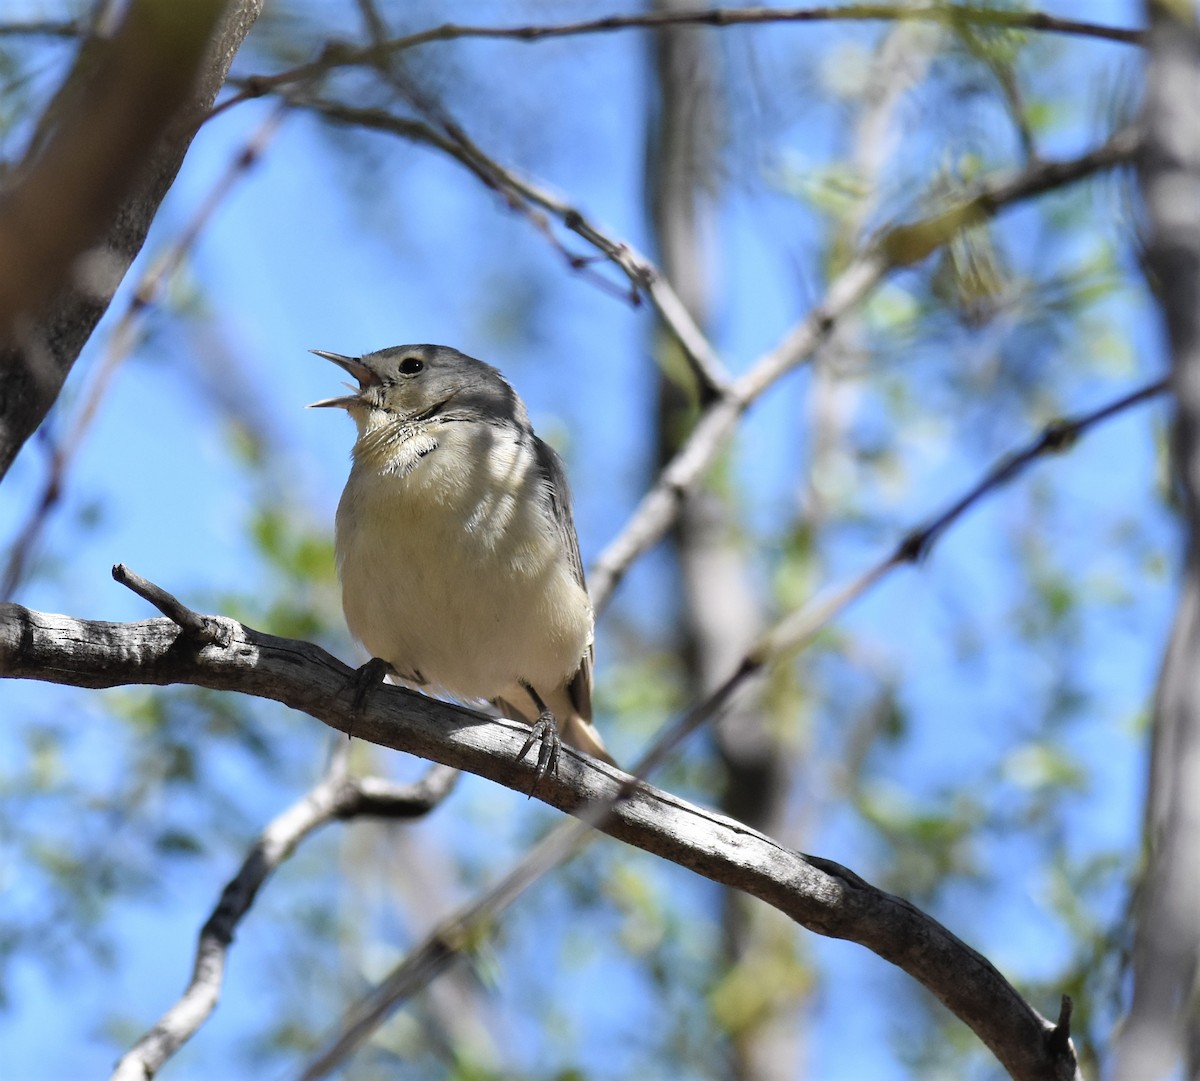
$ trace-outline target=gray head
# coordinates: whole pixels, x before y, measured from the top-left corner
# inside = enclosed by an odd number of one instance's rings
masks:
[[[428,344],[394,346],[355,358],[313,349],[314,353],[339,365],[359,382],[355,393],[312,403],[312,407],[344,407],[357,422],[361,434],[383,425],[420,422],[436,416],[459,420],[478,420],[528,428],[528,417],[521,399],[496,368],[447,346]]]

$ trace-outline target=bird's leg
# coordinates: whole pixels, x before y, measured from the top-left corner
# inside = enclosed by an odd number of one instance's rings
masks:
[[[395,673],[393,666],[388,662],[375,656],[356,670],[350,681],[353,692],[350,726],[348,732],[348,738],[352,738],[355,718],[362,713],[372,690],[383,682],[386,677]]]
[[[561,744],[561,740],[556,719],[533,686],[522,679],[520,684],[528,694],[539,712],[537,720],[533,723],[531,731],[518,756],[518,761],[522,760],[536,742],[540,741],[540,744],[534,778],[529,791],[529,798],[534,795],[544,776],[548,773],[556,773]]]

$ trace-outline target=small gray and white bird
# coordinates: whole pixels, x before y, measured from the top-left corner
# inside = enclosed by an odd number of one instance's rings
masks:
[[[422,344],[393,347],[355,358],[314,350],[358,380],[352,394],[316,402],[313,406],[346,408],[358,428],[349,477],[336,514],[336,551],[346,621],[352,633],[399,682],[466,702],[489,701],[505,716],[534,726],[521,757],[541,739],[534,787],[557,760],[559,739],[613,764],[591,721],[593,614],[585,584],[564,469],[557,453],[534,434],[523,402],[497,369],[447,346]]]

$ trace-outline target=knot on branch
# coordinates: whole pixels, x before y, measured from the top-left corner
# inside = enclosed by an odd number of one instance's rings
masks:
[[[353,63],[360,57],[361,51],[352,44],[344,40],[336,39],[329,39],[322,48],[317,61],[318,65],[325,67],[334,67],[345,66]]]
[[[920,527],[911,531],[902,538],[893,555],[892,562],[897,564],[918,563],[928,554],[936,535],[936,529],[931,527]]]
[[[1054,452],[1059,452],[1070,448],[1077,440],[1080,434],[1078,425],[1063,419],[1058,419],[1046,424],[1042,434],[1042,442],[1047,451]]]

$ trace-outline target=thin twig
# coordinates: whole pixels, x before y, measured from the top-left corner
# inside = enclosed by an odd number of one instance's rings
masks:
[[[777,661],[802,649],[851,603],[894,568],[923,559],[949,527],[984,497],[1011,481],[1039,458],[1069,449],[1084,434],[1098,424],[1169,389],[1168,380],[1159,379],[1094,410],[1050,422],[1025,446],[1003,457],[965,494],[925,524],[907,532],[892,552],[836,590],[827,598],[821,598],[781,620],[762,637],[746,658],[765,663]]]
[[[0,37],[29,36],[57,37],[66,39],[80,37],[88,31],[87,23],[82,20],[43,20],[29,22],[0,24]]]
[[[215,1008],[223,980],[226,956],[238,924],[250,908],[266,880],[306,837],[331,822],[359,817],[415,818],[431,811],[450,793],[459,772],[441,765],[433,766],[420,781],[404,786],[379,778],[347,778],[341,761],[336,759],[322,780],[296,803],[273,820],[261,833],[236,875],[229,881],[199,935],[192,976],[183,994],[118,1062],[110,1081],[147,1081],[195,1034]]]
[[[597,612],[607,605],[617,585],[635,559],[659,541],[674,522],[684,495],[703,478],[746,410],[781,377],[809,359],[843,317],[881,282],[891,270],[915,263],[952,238],[960,229],[983,222],[1010,205],[1132,160],[1138,145],[1137,132],[1129,127],[1114,134],[1100,147],[1073,159],[1038,162],[1008,178],[987,181],[945,210],[915,223],[888,229],[863,249],[830,284],[823,300],[702,413],[693,431],[644,496],[616,538],[601,553],[589,573],[590,590]]]
[[[988,961],[915,906],[874,887],[849,870],[830,861],[797,853],[739,822],[686,802],[568,750],[560,761],[558,775],[546,776],[539,796],[567,813],[592,815],[600,807],[605,832],[721,883],[756,896],[816,933],[854,941],[905,970],[935,994],[985,1042],[1016,1081],[1077,1077],[1070,1046],[1064,1051],[1047,1038],[1055,1026],[1027,1003]],[[524,793],[532,767],[517,756],[527,729],[396,688],[382,688],[366,712],[351,719],[348,690],[354,673],[314,644],[270,636],[228,619],[232,637],[229,647],[179,650],[176,625],[165,619],[119,624],[83,620],[0,604],[0,675],[86,687],[180,683],[257,695],[305,712],[344,733],[352,722],[365,739],[473,771]]]
[[[204,228],[238,182],[254,166],[281,122],[287,106],[281,103],[235,156],[177,239],[152,261],[107,340],[103,356],[65,437],[51,448],[47,474],[26,521],[11,547],[0,589],[0,598],[11,598],[24,579],[41,536],[55,507],[62,499],[70,466],[80,449],[117,371],[134,349],[144,317],[193,248]]]
[[[945,530],[977,501],[991,491],[1013,479],[1038,457],[1068,449],[1088,430],[1109,418],[1168,390],[1170,382],[1165,378],[1148,384],[1093,411],[1050,422],[1033,441],[997,462],[985,476],[957,502],[925,525],[910,532],[898,547],[892,558],[898,563],[913,562],[923,558]]]
[[[190,639],[201,645],[212,644],[227,645],[229,640],[229,630],[225,622],[214,617],[206,616],[191,609],[163,588],[130,570],[120,562],[112,567],[112,578],[146,600],[180,627]]]
[[[632,285],[628,296],[636,302],[642,292],[648,296],[666,326],[680,344],[696,378],[702,403],[722,395],[732,380],[725,365],[661,271],[649,259],[626,242],[612,238],[565,198],[512,170],[485,153],[456,121],[444,121],[442,132],[422,121],[396,115],[384,109],[353,106],[337,101],[307,96],[294,96],[292,102],[335,122],[387,133],[443,151],[466,167],[491,189],[503,194],[509,207],[525,215],[575,271],[588,272],[590,260],[564,248],[538,210],[547,211],[617,266]]]
[[[1060,1010],[1057,1022],[1049,1038],[1055,1050],[1065,1051],[1070,1045],[1071,1033],[1071,1021],[1073,1010],[1073,1000],[1069,995],[1063,994],[1060,1001]]]
[[[313,78],[340,67],[375,66],[381,54],[391,54],[433,43],[467,38],[508,40],[527,43],[553,38],[632,30],[649,30],[683,25],[724,27],[784,23],[920,21],[951,25],[970,25],[1002,30],[1024,30],[1085,37],[1122,44],[1139,45],[1145,40],[1142,30],[1113,27],[1036,12],[939,4],[923,6],[876,4],[850,4],[842,6],[825,5],[800,8],[719,8],[691,11],[657,11],[607,16],[573,23],[503,27],[449,23],[360,48],[341,43],[330,43],[317,60],[274,74],[250,77],[239,94],[223,103],[220,108],[269,93],[283,85]]]
[[[473,25],[447,24],[387,42],[389,49],[404,49],[432,42],[464,38],[512,39],[522,42],[633,29],[649,29],[691,25],[722,27],[784,23],[916,21],[951,25],[965,24],[1005,30],[1025,30],[1093,38],[1123,44],[1143,44],[1145,32],[1057,17],[1043,12],[963,6],[942,3],[922,7],[890,4],[854,4],[783,8],[718,8],[690,11],[658,11],[626,15],[616,15],[566,24],[503,28]]]

